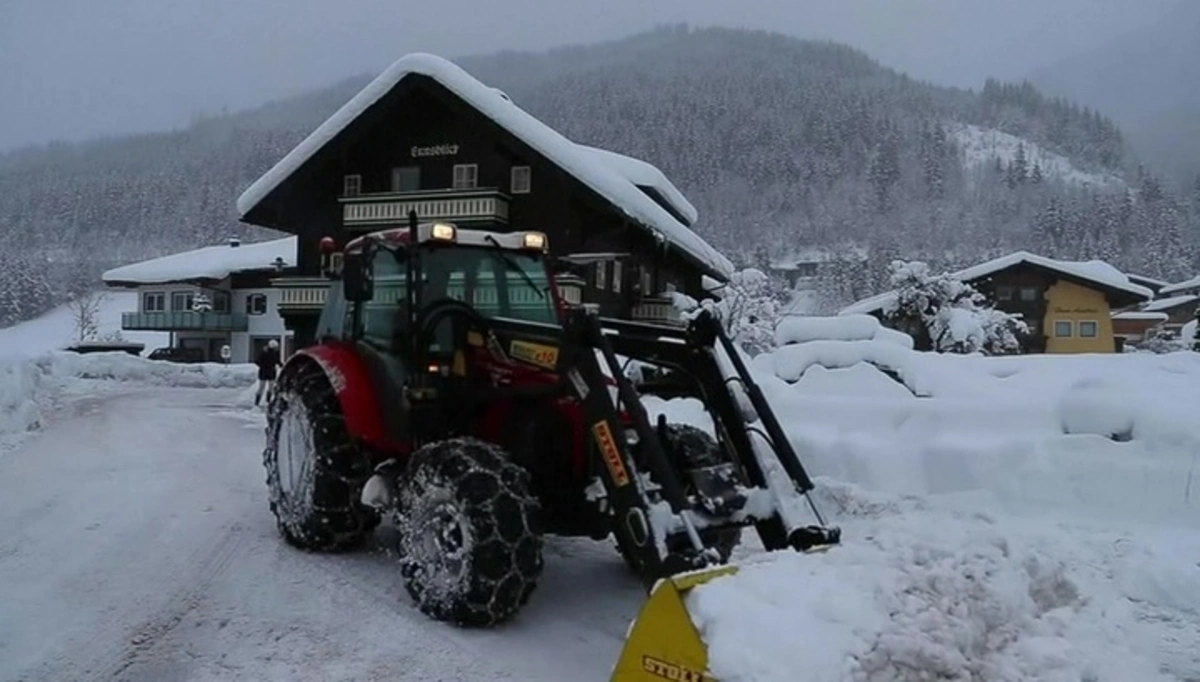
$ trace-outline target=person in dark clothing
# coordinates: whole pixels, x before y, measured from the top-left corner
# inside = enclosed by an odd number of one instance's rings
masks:
[[[276,378],[278,368],[282,366],[278,342],[273,339],[268,342],[267,347],[261,351],[256,360],[256,364],[258,368],[258,385],[255,397],[255,406],[259,405],[264,392],[269,393],[271,387]]]

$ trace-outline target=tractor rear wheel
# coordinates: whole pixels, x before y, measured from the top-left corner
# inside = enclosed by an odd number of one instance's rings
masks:
[[[722,463],[719,446],[707,432],[694,426],[678,423],[669,423],[666,427],[666,441],[662,444],[669,458],[673,453],[678,455],[677,467],[685,468],[698,468],[717,465]],[[706,546],[716,549],[722,564],[726,563],[741,540],[742,527],[729,529],[700,529],[699,535]],[[620,534],[617,534],[617,549],[629,567],[640,574],[642,568],[635,555],[624,547]],[[672,550],[676,544],[681,549],[690,548],[691,544],[685,539],[681,541],[673,539],[668,542],[668,549]]]
[[[339,401],[327,377],[316,363],[302,363],[288,368],[281,374],[268,408],[267,444],[264,455],[271,510],[275,516],[280,533],[289,544],[308,551],[341,551],[358,545],[379,521],[378,514],[358,501],[361,485],[354,482],[364,478],[368,463],[349,438]]]
[[[420,610],[432,618],[462,626],[480,627],[494,625],[512,617],[530,599],[543,569],[541,506],[531,493],[529,472],[512,462],[500,447],[472,438],[456,438],[426,445],[411,455],[407,471],[399,480],[395,524],[400,534],[401,571],[408,592]]]

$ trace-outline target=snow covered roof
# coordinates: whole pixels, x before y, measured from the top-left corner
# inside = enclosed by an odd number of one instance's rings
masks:
[[[732,263],[635,185],[630,176],[653,181],[656,188],[662,184],[654,173],[649,173],[650,164],[618,155],[606,156],[606,163],[595,152],[573,142],[517,106],[503,93],[482,83],[452,62],[430,54],[414,53],[399,59],[358,93],[244,192],[237,201],[237,209],[243,218],[321,149],[408,76],[413,74],[429,77],[599,194],[635,221],[649,229],[664,241],[675,245],[699,263],[726,278],[735,270]]]
[[[1102,261],[1065,261],[1052,259],[1023,251],[1018,251],[1011,254],[960,270],[951,275],[957,279],[967,281],[980,279],[1023,263],[1033,265],[1145,299],[1153,298],[1153,292],[1148,288],[1132,283],[1126,275],[1109,264]],[[883,308],[896,297],[896,292],[889,291],[855,303],[842,310],[839,315],[868,314]]]
[[[248,244],[212,246],[170,255],[112,269],[104,273],[102,278],[105,283],[111,285],[134,284],[156,284],[207,279],[220,280],[236,272],[272,269],[277,258],[282,258],[285,267],[295,266],[298,237],[291,236],[282,239]]]
[[[675,185],[656,166],[639,159],[607,150],[585,145],[577,144],[579,150],[614,169],[635,185],[656,190],[672,208],[685,218],[688,224],[694,223],[698,218],[698,211]]]
[[[1165,311],[1183,305],[1197,301],[1200,297],[1196,295],[1180,295],[1171,297],[1153,300],[1142,307],[1142,311]]]
[[[1128,278],[1135,284],[1141,284],[1153,288],[1161,288],[1167,286],[1169,283],[1163,280],[1134,273],[1127,273]]]
[[[1129,311],[1126,311],[1112,314],[1112,319],[1119,320],[1144,321],[1165,321],[1169,319],[1169,315],[1165,313],[1161,312]]]
[[[1200,289],[1200,276],[1187,280],[1167,285],[1160,290],[1160,294],[1169,294],[1196,289]]]

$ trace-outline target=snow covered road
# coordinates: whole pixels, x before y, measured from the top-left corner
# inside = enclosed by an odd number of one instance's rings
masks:
[[[260,456],[263,422],[260,414],[239,405],[243,391],[228,389],[140,388],[118,396],[77,402],[48,429],[0,459],[0,648],[0,680],[440,680],[560,680],[568,669],[575,679],[606,679],[644,593],[608,544],[583,541],[550,540],[544,581],[527,609],[510,626],[487,632],[464,631],[429,621],[411,607],[388,549],[388,527],[377,532],[378,546],[339,556],[306,554],[284,545],[277,535],[267,507]]]

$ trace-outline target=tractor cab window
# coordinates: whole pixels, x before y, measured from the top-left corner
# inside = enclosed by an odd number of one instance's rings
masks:
[[[539,258],[526,253],[478,248],[445,248],[432,252],[425,267],[426,275],[422,299],[428,301],[449,297],[465,302],[486,317],[501,317],[552,324],[557,321],[544,262]]]
[[[374,292],[371,300],[362,304],[362,340],[381,349],[392,349],[399,334],[406,333],[407,317],[407,306],[406,287],[407,269],[404,260],[382,252],[373,262],[372,275],[374,282]]]

